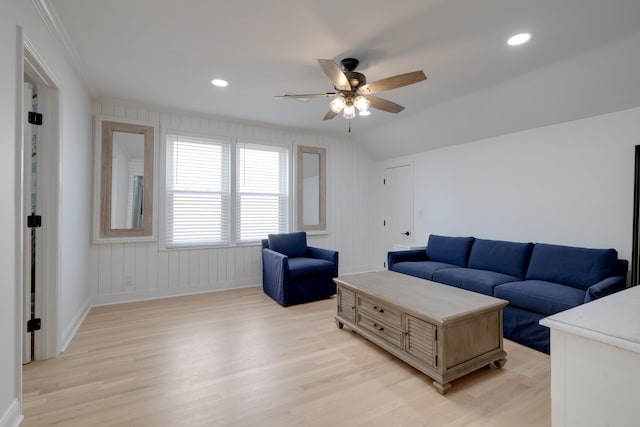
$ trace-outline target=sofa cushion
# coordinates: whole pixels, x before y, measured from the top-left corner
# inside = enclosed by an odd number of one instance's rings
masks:
[[[454,237],[434,235],[429,236],[426,253],[429,260],[450,264],[466,268],[472,244],[475,239],[472,237]]]
[[[293,233],[271,234],[268,235],[269,250],[270,249],[285,255],[289,257],[302,257],[306,255],[307,251],[307,247],[306,232],[295,232]]]
[[[577,306],[583,303],[585,296],[585,291],[573,287],[551,282],[538,280],[527,280],[523,281],[501,284],[494,289],[494,296],[508,300],[512,306],[529,311],[548,316]]]
[[[464,289],[488,295],[493,297],[493,290],[495,286],[508,282],[518,281],[520,278],[496,272],[484,270],[479,270],[468,268],[448,268],[435,271],[433,274],[433,280],[442,283]]]
[[[295,257],[288,260],[292,280],[298,280],[315,276],[333,276],[335,271],[335,264],[326,260],[301,257]]]
[[[433,261],[413,261],[409,262],[401,262],[393,265],[393,271],[432,281],[433,273],[436,271],[445,268],[458,268],[456,265]]]
[[[476,239],[473,244],[469,258],[468,267],[481,270],[488,270],[507,274],[521,279],[524,278],[533,247],[533,243],[522,243],[480,239]]]
[[[617,253],[614,249],[592,249],[545,244],[536,244],[533,249],[526,276],[526,280],[538,280],[558,283],[585,290],[590,286],[610,276],[614,275],[616,271]]]

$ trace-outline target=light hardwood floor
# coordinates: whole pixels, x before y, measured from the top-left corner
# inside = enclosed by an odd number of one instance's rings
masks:
[[[207,294],[93,308],[66,352],[56,359],[32,363],[24,367],[24,426],[444,426],[550,426],[550,365],[549,356],[505,340],[509,361],[503,369],[485,368],[453,382],[448,394],[441,396],[431,385],[432,380],[349,330],[338,330],[334,322],[336,298],[283,309],[263,294],[261,287]]]

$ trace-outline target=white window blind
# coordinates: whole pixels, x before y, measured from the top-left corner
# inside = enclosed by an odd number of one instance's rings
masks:
[[[288,192],[289,184],[288,149],[284,147],[245,143],[237,143],[236,192],[236,243],[244,243],[258,241],[267,237],[268,233],[280,233],[288,231],[289,217],[289,197]]]
[[[166,240],[167,247],[178,247],[229,244],[230,192],[230,143],[219,141],[174,135],[167,135],[166,176]]]

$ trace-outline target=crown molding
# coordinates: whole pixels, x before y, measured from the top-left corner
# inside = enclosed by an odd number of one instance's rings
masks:
[[[70,61],[72,66],[79,75],[91,97],[95,96],[95,92],[93,83],[80,56],[71,41],[50,0],[32,0],[33,5],[53,37],[61,47]]]

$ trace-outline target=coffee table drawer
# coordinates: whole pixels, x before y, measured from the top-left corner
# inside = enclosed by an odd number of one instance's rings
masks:
[[[402,348],[403,333],[398,329],[377,320],[365,314],[358,312],[357,324],[367,330],[384,339],[398,348]]]
[[[383,321],[389,325],[399,329],[402,328],[402,313],[389,307],[389,305],[366,297],[358,296],[358,311],[365,314],[374,319]]]

